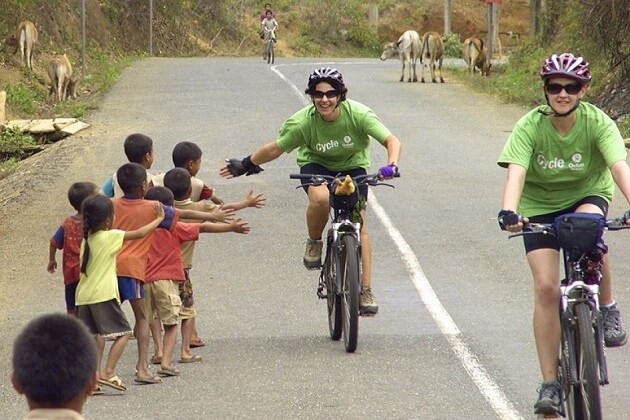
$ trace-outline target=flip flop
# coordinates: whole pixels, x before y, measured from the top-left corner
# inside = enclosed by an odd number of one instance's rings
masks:
[[[108,379],[100,379],[98,380],[99,384],[107,386],[120,391],[125,391],[128,389],[127,388],[123,381],[116,375],[114,375],[114,376]]]
[[[191,341],[189,345],[190,348],[195,348],[204,347],[206,344],[203,340],[199,339],[197,340]]]
[[[101,395],[105,394],[105,392],[101,386],[99,385],[97,385],[92,391],[90,395],[92,396]]]
[[[153,355],[150,360],[151,364],[153,364],[158,365],[162,363],[162,357],[161,357],[154,355]]]
[[[178,376],[180,375],[180,371],[175,368],[171,367],[169,368],[161,368],[161,369],[157,371],[158,375],[166,377],[173,376]]]
[[[162,382],[161,378],[158,376],[149,376],[145,377],[137,375],[133,381],[139,384],[157,384]]]
[[[202,357],[199,355],[193,355],[193,356],[185,358],[183,357],[179,359],[179,363],[191,363],[200,362],[202,361]]]

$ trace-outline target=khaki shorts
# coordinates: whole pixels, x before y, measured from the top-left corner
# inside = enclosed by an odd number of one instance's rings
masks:
[[[144,288],[145,295],[144,299],[147,312],[151,318],[155,313],[164,325],[176,325],[179,319],[182,303],[179,294],[179,288],[177,282],[170,280],[158,280],[151,282],[145,283]]]

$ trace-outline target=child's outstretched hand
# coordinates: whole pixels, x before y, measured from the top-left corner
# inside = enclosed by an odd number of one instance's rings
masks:
[[[248,234],[250,230],[250,228],[249,224],[241,219],[235,219],[231,224],[232,232],[244,234]]]
[[[154,205],[154,209],[156,214],[156,219],[158,219],[163,220],[165,217],[163,206],[160,202],[156,201],[155,201]]]
[[[219,206],[212,210],[214,217],[215,215],[214,220],[217,222],[222,222],[227,223],[233,221],[235,217],[235,210],[230,208],[226,209],[221,206]]]
[[[249,192],[249,193],[245,199],[246,202],[248,207],[252,207],[259,208],[263,207],[266,203],[266,198],[263,193],[257,194],[255,195],[253,190]]]

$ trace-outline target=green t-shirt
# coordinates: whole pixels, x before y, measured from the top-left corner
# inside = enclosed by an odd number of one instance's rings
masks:
[[[81,272],[76,292],[76,306],[95,304],[109,301],[115,298],[120,304],[120,298],[116,270],[116,256],[123,247],[125,231],[114,229],[109,230],[101,230],[89,235],[87,240],[90,248],[90,255],[86,270],[87,275]],[[81,243],[80,257],[82,262],[85,240]]]
[[[307,106],[293,115],[285,121],[281,128],[277,144],[279,148],[288,153],[297,148],[297,163],[300,167],[308,163],[317,163],[332,171],[340,171],[357,168],[366,168],[370,166],[369,142],[371,137],[383,144],[386,138],[391,134],[373,111],[364,105],[352,100],[347,100],[339,103],[340,115],[334,122],[327,122],[322,119],[315,109],[314,105]]]
[[[576,111],[576,121],[570,132],[562,137],[553,127],[549,117],[542,114],[538,110],[549,110],[549,106],[542,106],[532,110],[518,121],[502,151],[497,162],[501,167],[507,167],[511,163],[518,164],[526,169],[526,177],[518,211],[528,217],[555,212],[565,209],[587,196],[599,196],[611,202],[614,190],[614,183],[609,169],[614,163],[627,158],[624,142],[616,125],[604,112],[591,104],[582,102]]]

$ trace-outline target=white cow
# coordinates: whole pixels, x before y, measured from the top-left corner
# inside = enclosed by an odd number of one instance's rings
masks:
[[[483,40],[473,36],[466,39],[463,44],[463,56],[471,75],[475,73],[475,68],[478,68],[481,72],[482,76],[488,76],[490,70],[491,64],[487,57],[487,49],[484,45]]]
[[[38,33],[34,24],[29,21],[24,21],[19,23],[17,32],[17,36],[12,34],[7,40],[7,45],[15,47],[14,55],[20,49],[22,63],[26,65],[32,71],[32,62],[34,46],[38,40]]]
[[[72,78],[73,69],[68,57],[64,54],[57,54],[50,59],[47,70],[51,83],[51,93],[54,93],[57,101],[64,101],[69,97],[75,98],[76,81],[78,80]]]
[[[404,82],[405,65],[407,65],[409,73],[408,82],[417,82],[416,66],[416,62],[419,57],[420,49],[420,36],[416,31],[408,30],[401,35],[397,42],[393,42],[386,44],[380,58],[383,61],[389,58],[396,56],[400,58],[402,63],[402,70],[399,82]]]

